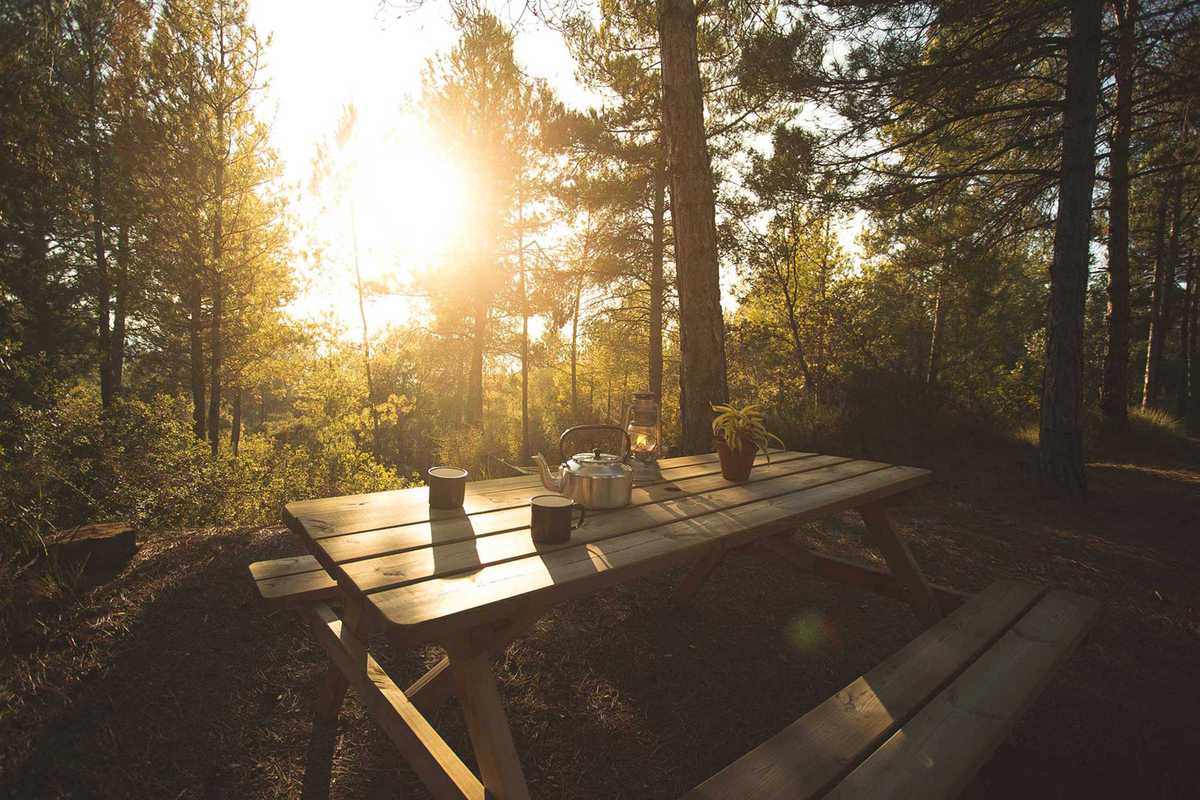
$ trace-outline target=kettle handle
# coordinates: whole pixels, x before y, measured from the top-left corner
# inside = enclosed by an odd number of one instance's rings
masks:
[[[631,440],[629,434],[625,429],[615,425],[593,424],[585,424],[576,426],[569,428],[562,433],[559,440],[560,454],[560,462],[565,462],[566,458],[564,446],[568,436],[576,432],[587,430],[610,430],[619,432],[624,436],[625,451],[621,461],[628,461],[631,455]]]

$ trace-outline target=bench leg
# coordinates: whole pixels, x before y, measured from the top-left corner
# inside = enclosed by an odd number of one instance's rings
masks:
[[[330,667],[318,686],[314,704],[312,729],[306,755],[302,794],[303,800],[326,800],[329,796],[333,757],[336,745],[339,712],[343,704],[348,685],[348,681],[340,669],[335,665]],[[364,642],[366,635],[362,605],[348,605],[345,620],[345,628],[358,634]]]
[[[857,509],[873,543],[883,555],[892,573],[906,590],[908,600],[921,620],[931,624],[942,618],[943,614],[938,602],[907,546],[901,538],[885,507],[878,503]]]
[[[465,637],[447,642],[456,695],[462,706],[471,742],[488,795],[499,800],[528,800],[529,794],[502,702],[491,669],[489,653]]]
[[[336,666],[330,668],[321,680],[316,693],[311,734],[306,755],[302,794],[303,800],[325,800],[329,796],[332,762],[336,743],[339,712],[344,700],[348,682]]]

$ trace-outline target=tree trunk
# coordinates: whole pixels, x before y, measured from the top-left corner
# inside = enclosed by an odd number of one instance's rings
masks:
[[[931,388],[937,383],[946,311],[945,282],[945,272],[949,265],[944,265],[937,278],[937,286],[935,298],[925,381],[926,386]]]
[[[215,458],[219,452],[220,442],[220,417],[221,377],[223,353],[222,325],[223,307],[223,287],[220,272],[214,263],[212,282],[212,303],[210,327],[209,361],[210,365],[209,384],[208,432],[211,453]],[[220,216],[218,212],[216,224],[217,231],[221,228]],[[214,257],[219,259],[218,248],[214,247]]]
[[[352,241],[356,291],[360,316],[362,349],[367,390],[367,401],[372,427],[372,454],[375,459],[379,460],[379,428],[378,411],[376,407],[376,396],[371,365],[369,331],[365,309],[364,291],[360,268],[356,216],[352,199],[350,206]]]
[[[486,300],[481,298],[477,302],[473,323],[473,333],[471,347],[471,361],[469,369],[469,379],[467,397],[466,420],[467,424],[479,424],[483,417],[483,368],[484,342],[486,334],[487,312]]]
[[[1177,391],[1177,415],[1182,420],[1186,420],[1188,416],[1191,385],[1193,380],[1192,339],[1195,335],[1192,325],[1194,307],[1197,301],[1195,283],[1197,266],[1194,255],[1190,258],[1186,276],[1185,293],[1182,308],[1180,335],[1180,375]]]
[[[92,255],[94,260],[97,321],[97,346],[102,408],[110,408],[113,396],[111,357],[111,285],[108,267],[103,204],[102,197],[103,177],[101,173],[101,144],[99,138],[99,68],[95,26],[99,21],[91,17],[84,29],[87,65],[88,117],[88,152],[90,172],[90,194],[92,238]]]
[[[658,19],[663,85],[663,129],[670,147],[671,213],[674,236],[680,314],[682,454],[709,451],[712,446],[710,403],[727,401],[726,367],[716,237],[714,187],[705,134],[702,91],[697,50],[697,13],[692,0],[658,0]]]
[[[519,188],[517,197],[518,209],[518,254],[519,286],[522,321],[521,360],[521,464],[530,462],[529,410],[528,395],[529,371],[529,309],[524,251],[524,234],[523,201]]]
[[[128,225],[122,224],[118,231],[117,263],[118,273],[115,288],[115,303],[113,311],[113,322],[110,338],[110,355],[109,362],[112,388],[114,392],[120,392],[123,382],[123,369],[125,354],[126,322],[128,313],[130,284],[129,243]]]
[[[216,141],[220,148],[214,166],[214,194],[212,256],[212,316],[210,322],[210,366],[208,432],[211,453],[214,458],[218,455],[220,447],[220,407],[223,348],[222,330],[223,320],[224,288],[222,284],[223,254],[223,217],[225,193],[225,172],[230,153],[226,132],[226,116],[227,110],[225,92],[226,47],[225,42],[224,9],[222,5],[221,23],[217,26],[219,53],[216,96],[217,100],[214,110],[216,121]]]
[[[660,140],[655,162],[654,183],[654,202],[651,233],[652,249],[650,282],[648,346],[648,391],[652,393],[662,402],[663,350],[662,332],[664,299],[665,215],[666,169],[664,148]]]
[[[1095,142],[1102,8],[1099,0],[1075,0],[1072,6],[1063,123],[1061,166],[1050,287],[1046,357],[1041,400],[1039,447],[1039,470],[1044,488],[1078,498],[1087,493],[1083,443],[1082,377],[1085,298],[1088,273],[1092,191],[1095,177]]]
[[[198,274],[190,284],[188,301],[189,357],[191,391],[193,407],[193,430],[197,438],[203,441],[206,437],[206,413],[204,367],[204,357],[202,340],[203,320],[202,295],[201,280],[199,275],[203,273],[204,267],[202,261],[198,268]]]
[[[1128,425],[1130,316],[1129,225],[1130,185],[1128,163],[1132,122],[1132,105],[1135,23],[1138,13],[1138,0],[1118,0],[1115,4],[1118,22],[1118,39],[1115,73],[1117,91],[1115,117],[1109,160],[1110,166],[1109,229],[1107,268],[1108,275],[1106,324],[1107,340],[1100,404],[1105,420],[1114,427],[1122,429]]]
[[[1166,245],[1168,224],[1168,216],[1177,179],[1170,179],[1163,184],[1156,216],[1155,245],[1155,270],[1152,290],[1146,360],[1141,404],[1143,408],[1149,407],[1157,401],[1159,393],[1161,356],[1166,333],[1166,312],[1169,289],[1167,277],[1169,262]]]
[[[583,279],[581,274],[578,280],[575,293],[572,318],[571,333],[570,362],[570,382],[572,417],[572,424],[579,424],[577,367],[578,363],[578,327]]]
[[[230,445],[232,454],[235,458],[238,456],[242,427],[242,410],[243,390],[240,384],[235,387],[232,400]]]

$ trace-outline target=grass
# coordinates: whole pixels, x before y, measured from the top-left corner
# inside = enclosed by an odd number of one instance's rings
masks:
[[[244,568],[248,562],[297,552],[298,545],[283,529],[152,532],[130,566],[105,585],[37,605],[0,645],[0,797],[296,797],[299,792],[311,697],[326,661],[294,615],[259,603]],[[1088,466],[1092,494],[1085,507],[1041,499],[1032,492],[1024,445],[967,442],[910,460],[936,469],[937,482],[899,511],[903,532],[931,580],[974,592],[999,577],[1016,576],[1058,584],[1105,600],[1103,619],[966,792],[968,797],[1192,797],[1200,783],[1196,728],[1200,699],[1188,681],[1200,659],[1200,539],[1200,471],[1197,458],[1105,458]],[[670,600],[680,573],[662,575],[558,607],[500,657],[496,666],[527,776],[536,798],[674,798],[798,717],[910,640],[921,627],[906,606],[749,558],[734,558],[720,569],[690,604]],[[425,798],[424,790],[352,697],[345,713],[334,768],[334,798]],[[851,516],[803,529],[811,546],[832,554],[876,563]],[[434,648],[399,653],[376,641],[381,660],[403,686],[439,656]],[[469,753],[461,716],[451,702],[431,718],[459,753]]]

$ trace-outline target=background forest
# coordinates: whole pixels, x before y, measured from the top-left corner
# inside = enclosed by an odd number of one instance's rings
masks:
[[[510,10],[455,5],[458,43],[429,62],[415,112],[460,167],[468,191],[455,236],[439,254],[381,281],[364,279],[358,253],[313,239],[271,143],[262,65],[271,47],[248,20],[245,0],[62,0],[6,4],[0,12],[0,504],[9,572],[21,568],[46,532],[94,519],[121,518],[154,527],[271,523],[286,500],[400,487],[435,462],[465,465],[477,478],[509,475],[571,424],[620,420],[632,391],[661,394],[668,452],[707,450],[700,411],[712,399],[763,403],[770,428],[794,449],[853,452],[921,464],[934,447],[1011,435],[1042,443],[1046,490],[1082,493],[1083,449],[1047,471],[1045,454],[1133,424],[1177,433],[1200,430],[1200,394],[1193,379],[1198,342],[1200,21],[1193,4],[1126,0],[1111,3],[995,2],[701,2],[694,21],[705,147],[668,136],[689,106],[662,77],[668,42],[654,3],[527,4],[518,24]],[[355,197],[348,178],[358,110],[348,104],[341,119],[312,121],[327,132],[306,187],[357,242]],[[604,101],[590,108],[568,107],[514,55],[519,26],[537,24],[560,33],[577,65],[577,79]],[[313,270],[355,287],[359,325],[303,320],[290,309]],[[696,254],[704,237],[680,225],[685,206],[708,192],[715,201],[714,252]],[[414,299],[421,310],[400,323],[373,324],[368,307]],[[724,279],[719,308],[691,265],[712,256]],[[716,347],[686,332],[706,316]]]

